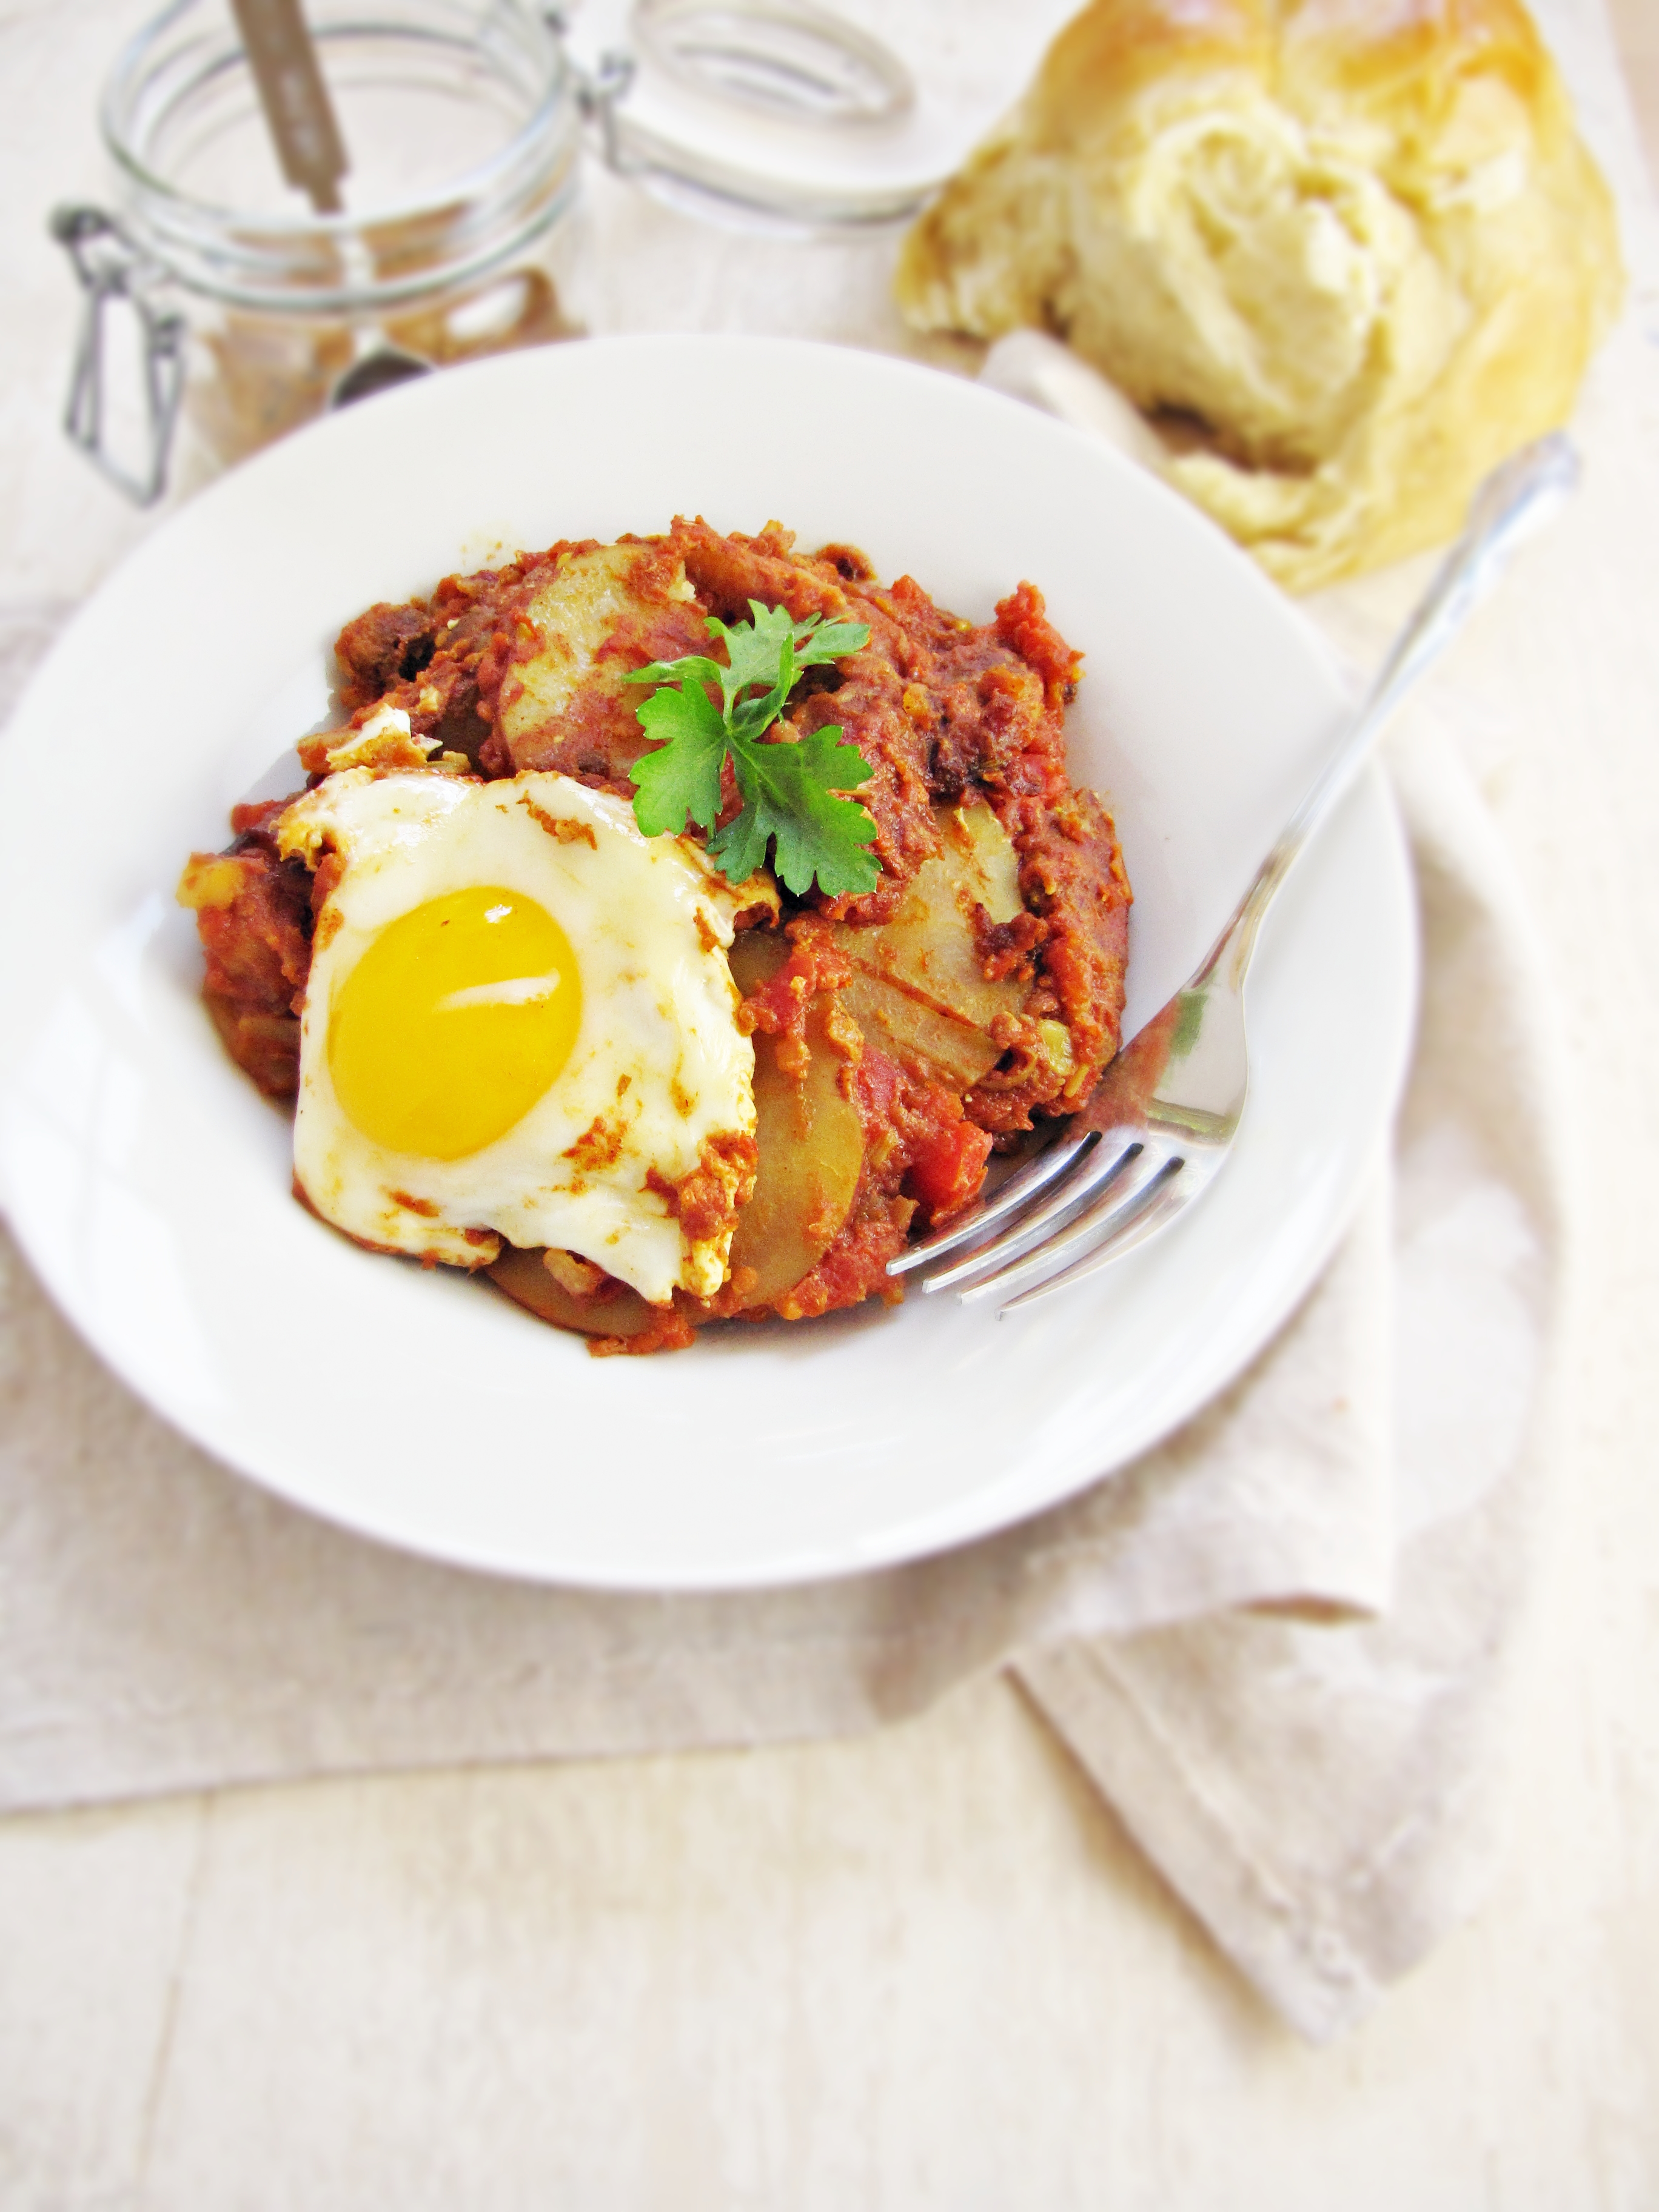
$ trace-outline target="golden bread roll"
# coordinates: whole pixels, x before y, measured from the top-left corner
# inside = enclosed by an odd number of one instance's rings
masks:
[[[1024,103],[944,191],[905,240],[898,276],[899,303],[914,325],[992,337],[1029,325],[1060,334],[1154,418],[1165,440],[1167,474],[1291,587],[1306,590],[1454,535],[1477,480],[1507,452],[1567,417],[1589,355],[1618,307],[1623,283],[1611,196],[1580,139],[1555,68],[1519,0],[1097,0],[1058,36]]]

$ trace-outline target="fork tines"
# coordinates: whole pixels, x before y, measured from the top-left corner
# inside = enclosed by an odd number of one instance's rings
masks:
[[[1119,1257],[1154,1232],[1185,1201],[1175,1186],[1187,1162],[1180,1154],[1162,1154],[1136,1144],[1121,1157],[1121,1174],[1100,1199],[1078,1218],[1068,1232],[1056,1237],[1022,1263],[1010,1266],[961,1294],[965,1303],[992,1294],[1000,1298],[1000,1317],[1080,1280]],[[1007,1294],[1024,1283],[1032,1285],[1011,1297]]]
[[[1143,1217],[1165,1191],[1183,1163],[1159,1146],[1148,1152],[1144,1131],[1121,1128],[1060,1139],[1027,1161],[982,1205],[890,1262],[889,1273],[899,1275],[966,1246],[963,1257],[921,1277],[924,1294],[955,1289],[964,1304],[1000,1297],[1045,1276],[1056,1277],[1014,1302],[1024,1304],[1082,1275],[1113,1255],[1098,1253],[1096,1247],[1140,1228]]]

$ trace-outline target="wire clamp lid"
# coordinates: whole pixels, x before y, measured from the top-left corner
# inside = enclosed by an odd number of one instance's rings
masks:
[[[60,205],[49,217],[49,231],[69,256],[83,295],[83,308],[64,419],[66,434],[123,493],[140,507],[153,505],[161,494],[184,385],[185,320],[181,313],[159,307],[150,294],[164,272],[135,246],[116,219],[94,206]],[[138,325],[144,406],[142,459],[137,468],[127,466],[111,447],[106,383],[107,314],[113,304],[129,304]]]

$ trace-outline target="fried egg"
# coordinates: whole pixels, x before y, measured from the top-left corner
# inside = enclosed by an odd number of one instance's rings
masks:
[[[436,773],[345,768],[294,803],[276,829],[280,848],[335,875],[317,915],[302,1021],[294,1165],[297,1188],[320,1216],[366,1244],[471,1268],[490,1262],[501,1243],[575,1252],[660,1305],[678,1288],[708,1296],[725,1279],[735,1212],[752,1179],[753,1048],[734,1020],[739,1001],[724,953],[746,896],[734,891],[687,841],[642,836],[626,802],[551,773],[489,781]],[[676,1186],[700,1176],[690,1230],[678,1218]],[[709,1207],[711,1175],[730,1203]]]

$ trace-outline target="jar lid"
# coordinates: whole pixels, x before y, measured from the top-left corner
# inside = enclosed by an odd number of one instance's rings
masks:
[[[720,219],[761,218],[821,228],[878,223],[913,215],[1001,116],[1032,76],[1051,37],[1075,11],[1077,0],[845,0],[835,8],[813,0],[574,0],[562,17],[571,56],[599,94],[611,164],[676,204]]]

